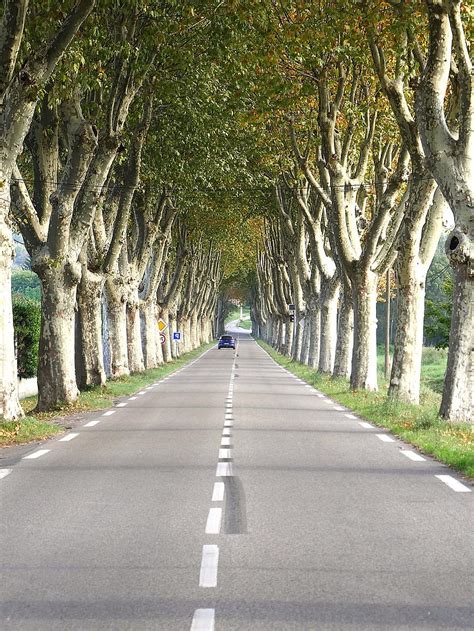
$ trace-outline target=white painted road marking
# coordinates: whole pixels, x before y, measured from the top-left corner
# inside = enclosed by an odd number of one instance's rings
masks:
[[[320,398],[324,398],[324,395],[319,393],[316,393],[316,395]]]
[[[12,469],[0,469],[0,479],[4,478],[12,472]]]
[[[457,492],[471,492],[471,490],[466,486],[451,476],[449,475],[435,475],[435,477],[442,481],[445,484],[453,490]]]
[[[49,449],[41,449],[43,450],[39,450],[28,455],[23,457],[22,459],[35,459],[40,457],[44,455],[50,451]]]
[[[115,413],[114,410],[110,410],[101,415],[105,417],[106,417],[111,415]]]
[[[135,396],[131,397],[130,396],[129,401],[137,400],[136,399],[138,398]]]
[[[359,425],[364,428],[369,429],[373,428],[374,426],[369,423],[365,422],[359,422]],[[355,418],[354,416],[353,418]]]
[[[345,414],[344,416],[347,418],[352,419],[356,419],[357,417],[351,414]]]
[[[71,440],[72,440],[80,434],[77,433],[70,433],[60,439],[59,440],[58,442],[67,442]]]
[[[196,609],[193,618],[191,627],[191,631],[214,631],[215,627],[215,609]]]
[[[233,425],[233,421],[228,419],[224,421],[224,427],[232,427]]]
[[[220,449],[219,450],[219,458],[231,458],[232,456],[232,450],[228,448],[222,448]]]
[[[425,458],[424,458],[420,455],[410,450],[400,450],[402,454],[409,458],[410,460],[415,461],[425,461]]]
[[[224,497],[225,490],[225,486],[223,482],[215,482],[213,490],[212,501],[223,501]]]
[[[217,464],[216,473],[216,477],[230,477],[233,475],[232,472],[232,463],[228,462],[220,462]]]
[[[344,411],[345,408],[336,406],[334,406],[334,409],[338,411]]]
[[[91,427],[96,425],[100,423],[99,419],[94,421],[91,421],[85,424],[84,427]]]
[[[208,516],[205,531],[206,534],[218,534],[220,533],[222,513],[222,508],[210,508]]]
[[[146,393],[144,392],[139,392],[136,394],[140,395],[144,395]]]
[[[227,437],[223,437],[221,440],[221,445],[224,446],[229,446],[231,443],[231,438]]]
[[[200,573],[199,586],[202,587],[215,587],[217,584],[217,573],[218,567],[219,549],[217,545],[204,545],[203,547]]]
[[[121,408],[125,407],[128,404],[125,402],[121,402],[123,403],[118,403],[116,407]]]
[[[395,440],[390,436],[386,434],[376,434],[376,435],[381,441],[386,442],[395,442]]]

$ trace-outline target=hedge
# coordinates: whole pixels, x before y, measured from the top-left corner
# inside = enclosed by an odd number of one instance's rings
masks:
[[[17,354],[17,369],[19,378],[29,378],[37,375],[38,359],[38,349],[40,333],[40,324],[41,314],[40,305],[35,301],[15,293],[12,300],[13,304],[13,316]]]

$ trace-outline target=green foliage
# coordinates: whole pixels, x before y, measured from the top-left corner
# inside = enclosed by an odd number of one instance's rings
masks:
[[[443,280],[441,297],[436,300],[426,300],[425,309],[425,333],[428,340],[433,343],[438,348],[447,348],[449,345],[449,337],[450,333],[453,293],[453,277],[449,273]]]
[[[36,377],[38,364],[38,349],[40,333],[40,323],[41,317],[39,304],[35,301],[17,294],[13,296],[13,317],[16,342],[17,356],[17,364],[18,376],[22,378]]]
[[[39,277],[34,272],[26,270],[13,270],[12,275],[12,293],[21,295],[24,297],[34,301],[40,304],[41,298],[41,290]]]

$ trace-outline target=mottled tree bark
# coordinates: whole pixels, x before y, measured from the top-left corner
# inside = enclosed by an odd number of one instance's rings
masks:
[[[106,299],[106,304],[108,328],[108,343],[110,352],[111,376],[112,379],[130,374],[129,371],[127,340],[127,330],[126,301],[122,287],[116,287],[113,279],[107,279],[104,286],[104,291]]]
[[[83,265],[81,279],[77,291],[78,322],[79,332],[79,342],[76,355],[80,363],[80,370],[78,370],[78,385],[80,389],[89,385],[104,385],[106,381],[102,336],[102,289],[103,281],[102,276],[97,276],[87,269],[87,265]]]
[[[360,389],[373,390],[378,390],[377,375],[377,362],[376,329],[377,322],[376,313],[377,283],[379,277],[368,270],[365,275],[359,275],[353,286],[354,324],[354,343],[352,357],[352,370],[350,382],[352,389],[356,390]]]

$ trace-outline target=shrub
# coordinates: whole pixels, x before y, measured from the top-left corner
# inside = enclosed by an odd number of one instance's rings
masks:
[[[18,377],[23,378],[33,377],[37,375],[38,360],[38,349],[40,333],[40,326],[41,312],[39,304],[35,301],[17,294],[13,296],[13,316],[17,355],[17,363]]]

